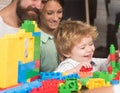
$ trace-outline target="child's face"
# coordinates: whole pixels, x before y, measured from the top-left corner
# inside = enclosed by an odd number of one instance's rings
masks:
[[[86,37],[82,39],[81,40],[81,41],[76,44],[73,48],[70,54],[69,55],[71,59],[72,57],[72,59],[77,61],[80,62],[90,62],[92,59],[95,48],[92,37],[90,36]]]

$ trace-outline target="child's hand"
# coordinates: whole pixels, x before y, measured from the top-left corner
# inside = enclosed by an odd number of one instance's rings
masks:
[[[117,50],[116,53],[116,62],[120,62],[120,50]]]
[[[76,70],[78,73],[81,69],[82,71],[83,66],[85,68],[90,68],[91,70],[92,66],[90,63],[82,63],[80,64],[77,66],[76,65]]]

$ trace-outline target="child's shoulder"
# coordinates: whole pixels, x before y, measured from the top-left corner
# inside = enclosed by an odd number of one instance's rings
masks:
[[[97,64],[102,63],[107,61],[107,58],[92,58],[92,61],[96,63]]]

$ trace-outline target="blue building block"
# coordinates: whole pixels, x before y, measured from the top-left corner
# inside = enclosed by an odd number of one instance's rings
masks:
[[[38,36],[39,36],[40,38],[41,34],[40,32],[32,32],[32,36],[35,36],[33,37]]]
[[[38,80],[28,83],[23,84],[23,85],[11,88],[1,91],[0,92],[1,93],[30,93],[33,88],[38,88],[42,86],[42,82],[41,84],[40,80]]]
[[[111,80],[110,82],[112,85],[119,84],[119,80]]]
[[[41,80],[45,80],[52,79],[61,80],[62,76],[62,73],[58,72],[41,72],[40,75]]]
[[[75,79],[73,78],[77,79],[80,79],[79,75],[77,74],[70,74],[66,76],[62,76],[62,80],[69,79]]]
[[[36,62],[35,61],[23,64],[22,63],[20,60],[18,63],[18,83],[26,83],[27,79],[26,81],[26,75],[27,71],[34,69],[36,64],[35,65]]]

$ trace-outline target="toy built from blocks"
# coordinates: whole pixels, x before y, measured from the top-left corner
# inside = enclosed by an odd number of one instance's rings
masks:
[[[118,84],[120,79],[120,63],[116,61],[115,48],[113,44],[111,44],[110,49],[110,66],[108,66],[108,71],[104,72],[91,72],[92,68],[84,68],[86,67],[81,68],[79,73],[72,74],[68,75],[66,73],[52,72],[39,72],[40,62],[40,40],[41,34],[37,25],[34,21],[25,20],[18,32],[15,34],[10,35],[10,34],[3,36],[5,37],[0,38],[0,93],[68,93],[80,91],[84,85],[87,89],[91,89],[106,86],[110,86],[116,84]]]
[[[10,34],[3,36],[5,37],[0,38],[0,88],[6,88],[11,86],[16,85],[20,83],[24,83],[28,81],[32,78],[38,75],[39,74],[39,70],[40,52],[40,35],[39,28],[38,28],[36,23],[33,21],[25,20],[18,32],[15,34],[10,35]]]

